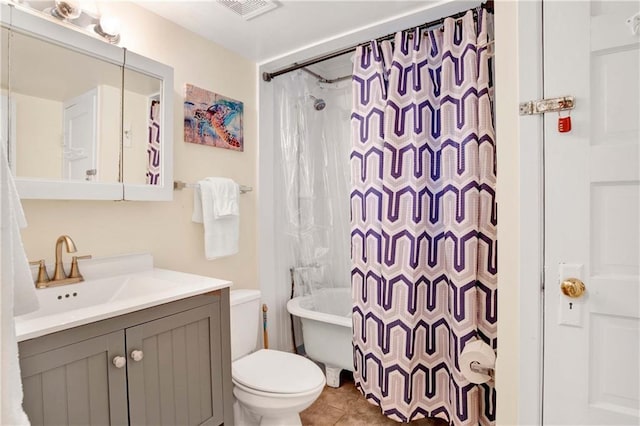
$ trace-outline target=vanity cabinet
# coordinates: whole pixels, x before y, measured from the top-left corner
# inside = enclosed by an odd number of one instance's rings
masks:
[[[24,399],[23,407],[33,425],[53,424],[51,425],[79,424],[123,425],[127,423],[126,369],[118,369],[109,362],[115,357],[125,353],[124,331],[119,331],[77,342],[61,348],[50,350],[21,359],[21,371],[23,383]]]
[[[20,343],[20,359],[24,391],[24,408],[33,425],[47,424],[174,425],[210,425],[233,424],[228,288],[211,294],[201,295],[25,341]]]
[[[127,351],[129,355],[127,370],[128,378],[129,412],[132,425],[157,425],[161,424],[184,425],[218,425],[223,423],[223,390],[220,328],[215,326],[213,319],[219,316],[219,305],[211,304],[199,308],[166,317],[130,328],[125,331]],[[140,350],[144,357],[138,363],[132,360],[131,353],[136,350]]]

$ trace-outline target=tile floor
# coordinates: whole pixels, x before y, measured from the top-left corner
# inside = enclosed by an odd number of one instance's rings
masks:
[[[342,387],[336,388],[326,387],[318,399],[308,408],[300,413],[303,426],[329,426],[384,425],[402,425],[397,422],[382,415],[379,408],[366,400],[355,387],[352,377],[345,375],[343,370]],[[439,419],[422,419],[409,423],[409,425],[422,426],[446,426],[447,422]]]

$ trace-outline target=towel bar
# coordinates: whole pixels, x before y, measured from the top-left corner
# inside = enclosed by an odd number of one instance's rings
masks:
[[[186,183],[182,181],[174,181],[174,190],[181,190],[185,188],[195,188],[199,185],[196,183]],[[240,193],[243,194],[252,191],[253,189],[252,187],[243,185],[240,185]]]

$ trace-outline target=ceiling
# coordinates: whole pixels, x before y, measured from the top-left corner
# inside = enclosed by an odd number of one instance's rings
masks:
[[[258,64],[267,63],[273,60],[312,45],[316,45],[333,38],[345,35],[376,24],[414,13],[444,1],[433,0],[367,0],[353,1],[331,0],[318,1],[302,0],[279,0],[277,8],[247,21],[226,7],[213,0],[187,1],[177,1],[137,0],[140,6],[182,26]]]

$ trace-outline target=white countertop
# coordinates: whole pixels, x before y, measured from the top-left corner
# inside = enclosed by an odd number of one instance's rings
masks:
[[[14,318],[17,340],[21,341],[147,308],[232,286],[231,281],[163,269],[153,268],[153,260],[150,254],[142,254],[90,260],[79,266],[86,280],[80,283],[36,290],[40,304],[40,310]]]

